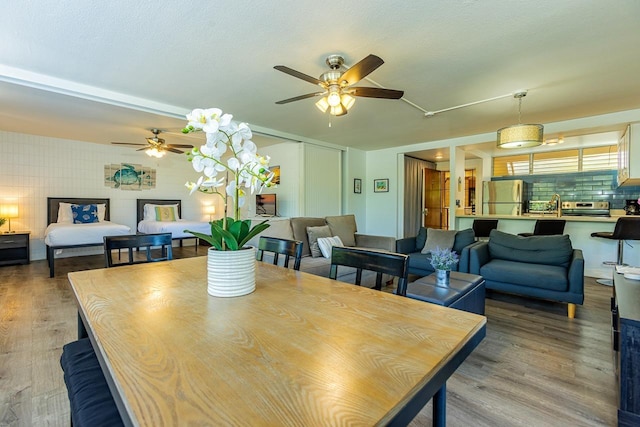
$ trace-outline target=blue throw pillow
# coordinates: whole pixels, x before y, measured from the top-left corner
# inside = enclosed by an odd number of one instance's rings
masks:
[[[89,223],[94,223],[99,222],[98,216],[97,205],[95,204],[90,204],[88,205],[72,205],[71,207],[73,219],[74,224]]]

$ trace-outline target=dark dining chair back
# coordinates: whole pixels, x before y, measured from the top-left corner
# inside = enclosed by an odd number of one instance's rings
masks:
[[[563,234],[566,222],[565,220],[553,219],[538,219],[535,224],[533,233],[520,233],[517,235],[525,237],[544,235],[561,235]]]
[[[173,259],[172,246],[172,233],[161,233],[157,234],[121,235],[113,236],[104,236],[105,267],[109,267],[163,261]],[[118,254],[120,259],[120,251],[126,248],[128,255],[126,261],[120,262],[114,262],[113,255],[113,250],[118,250]],[[146,253],[144,258],[140,255],[134,258],[134,250],[144,249]],[[153,256],[152,247],[159,247],[160,256]]]
[[[375,289],[382,290],[382,275],[387,274],[393,276],[398,277],[398,294],[402,295],[406,294],[408,271],[408,256],[403,254],[347,247],[342,247],[334,246],[332,249],[330,278],[335,280],[337,277],[338,266],[352,267],[356,269],[356,275],[355,284],[360,286],[362,279],[362,271],[365,270],[376,272],[376,278]]]
[[[490,220],[482,219],[475,219],[473,222],[472,227],[474,234],[476,240],[483,239],[488,239],[490,235],[491,230],[497,229],[498,223],[498,219],[488,219]]]
[[[279,255],[284,255],[284,267],[289,269],[289,261],[292,256],[294,260],[293,270],[299,270],[302,256],[303,242],[272,237],[260,237],[256,258],[260,261],[263,261],[264,251],[273,253],[273,264],[278,266]]]

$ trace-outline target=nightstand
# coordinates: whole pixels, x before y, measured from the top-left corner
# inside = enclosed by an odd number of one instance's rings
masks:
[[[0,234],[0,265],[17,264],[29,264],[30,260],[30,254],[29,243],[30,231],[16,231],[18,232]]]

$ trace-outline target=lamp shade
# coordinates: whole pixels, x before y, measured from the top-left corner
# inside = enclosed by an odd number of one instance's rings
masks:
[[[543,143],[543,125],[539,124],[519,124],[502,128],[497,131],[497,146],[500,148],[519,148],[539,146]]]
[[[19,214],[18,205],[16,204],[0,204],[0,218],[17,218]]]
[[[206,215],[207,214],[211,215],[215,214],[216,210],[214,205],[207,205],[203,207],[203,210]]]

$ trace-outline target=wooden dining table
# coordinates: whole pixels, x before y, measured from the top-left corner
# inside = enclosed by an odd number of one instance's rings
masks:
[[[77,302],[79,317],[93,345],[115,401],[126,426],[244,425],[312,426],[325,425],[406,425],[434,396],[434,425],[445,425],[446,381],[486,335],[485,317],[284,268],[257,261],[255,291],[243,297],[216,298],[207,294],[207,256],[154,263],[68,273],[69,281]]]

